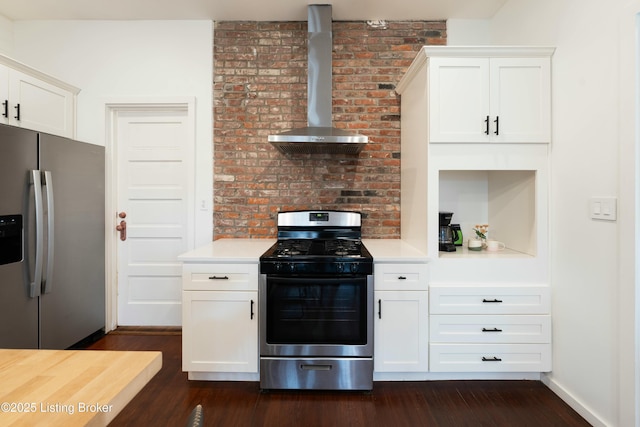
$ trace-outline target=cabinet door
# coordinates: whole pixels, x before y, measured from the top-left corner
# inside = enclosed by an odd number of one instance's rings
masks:
[[[9,124],[66,137],[73,137],[74,131],[74,113],[75,96],[70,92],[34,77],[16,70],[9,70]]]
[[[9,117],[9,69],[7,66],[0,64],[0,123],[5,124],[10,124]]]
[[[375,295],[374,354],[374,372],[428,372],[428,291],[376,291]]]
[[[195,372],[231,372],[258,373],[258,315],[257,292],[219,291],[184,291],[183,296],[183,370]]]
[[[492,58],[490,62],[490,81],[491,129],[490,134],[492,142],[522,143],[545,143],[550,142],[551,129],[550,122],[550,58]]]
[[[445,142],[463,143],[472,142],[489,142],[488,131],[488,117],[490,113],[489,98],[489,58],[430,58],[429,71],[429,140],[434,143]]]

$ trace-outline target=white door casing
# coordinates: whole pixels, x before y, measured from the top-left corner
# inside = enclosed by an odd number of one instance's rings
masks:
[[[194,237],[194,109],[194,101],[190,100],[178,100],[107,104],[107,136],[108,168],[108,223],[112,226],[107,232],[109,244],[108,251],[110,255],[108,259],[110,291],[108,297],[108,329],[119,326],[179,326],[181,322],[181,265],[175,257],[193,247]],[[122,241],[115,227],[123,220],[117,215],[126,212],[126,240]]]

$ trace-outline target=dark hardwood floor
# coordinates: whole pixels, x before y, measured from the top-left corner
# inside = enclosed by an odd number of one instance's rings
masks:
[[[276,426],[280,427],[295,426],[313,427],[318,426],[444,426],[448,427],[463,426],[590,426],[587,422],[540,382],[534,381],[473,381],[375,382],[373,392],[309,392],[277,391],[261,392],[257,382],[220,382],[188,381],[186,373],[181,371],[181,336],[175,332],[146,334],[142,331],[130,331],[109,334],[84,348],[111,350],[157,350],[163,352],[163,368],[115,419],[110,426],[184,426],[192,408],[199,403],[204,407],[204,426]]]

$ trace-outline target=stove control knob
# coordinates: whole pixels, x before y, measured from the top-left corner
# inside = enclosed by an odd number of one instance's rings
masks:
[[[356,273],[358,269],[358,264],[356,263],[352,263],[350,267],[350,269],[352,273]]]
[[[277,272],[281,271],[282,267],[282,263],[278,262],[277,261],[274,265],[275,271]]]
[[[342,263],[338,263],[337,262],[336,267],[338,273],[342,273],[344,270],[344,264]]]
[[[296,267],[295,263],[290,263],[289,265],[289,269],[291,273],[294,273],[295,271],[295,267]]]

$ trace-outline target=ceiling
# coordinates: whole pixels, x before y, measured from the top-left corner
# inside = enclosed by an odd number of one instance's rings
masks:
[[[55,0],[0,0],[0,13],[11,20],[203,20],[303,21],[307,19],[306,5],[317,3],[333,3],[333,20],[439,20],[452,18],[465,19],[484,19],[492,17],[507,0],[328,0],[316,2],[312,0]]]

